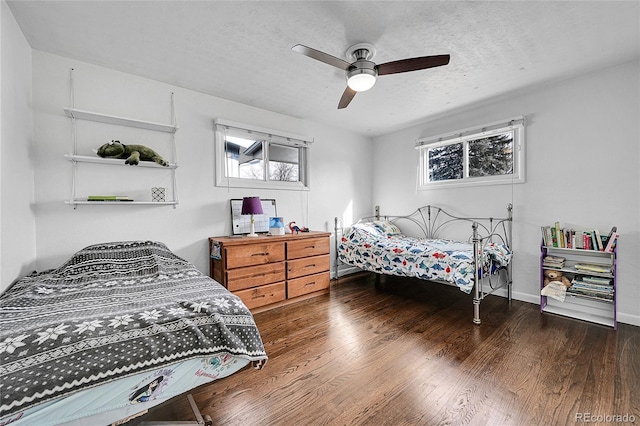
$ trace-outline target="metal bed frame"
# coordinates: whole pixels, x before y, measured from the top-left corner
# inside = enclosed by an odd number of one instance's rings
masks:
[[[357,223],[384,219],[402,229],[400,223],[405,222],[412,230],[419,229],[420,237],[427,239],[441,238],[441,234],[446,227],[458,222],[465,222],[470,224],[472,233],[468,239],[473,245],[475,273],[473,291],[473,324],[481,325],[480,314],[480,302],[487,296],[502,288],[506,288],[509,304],[512,299],[512,261],[508,266],[500,268],[493,274],[482,273],[482,266],[478,255],[482,253],[487,244],[492,243],[505,244],[511,251],[512,237],[513,207],[510,202],[507,206],[507,218],[481,217],[461,217],[451,214],[439,207],[428,205],[419,208],[409,215],[400,216],[380,215],[380,206],[375,206],[375,215],[361,218]],[[339,235],[344,235],[344,228],[340,227],[337,216],[334,220],[335,242],[335,279],[339,280],[339,273],[338,268],[341,262],[338,255]],[[455,284],[440,280],[429,280],[431,281],[455,286]],[[501,284],[500,271],[504,271],[506,275]],[[376,288],[379,284],[380,274],[376,274]],[[490,287],[485,291],[485,284]]]

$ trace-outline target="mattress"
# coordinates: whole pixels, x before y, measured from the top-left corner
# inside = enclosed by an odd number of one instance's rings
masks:
[[[248,359],[227,354],[220,354],[215,356],[184,361],[113,381],[38,405],[4,418],[1,424],[24,425],[38,425],[42,426],[63,424],[69,426],[105,425],[143,413],[155,406],[199,386],[230,375],[250,364]]]
[[[30,275],[18,281],[0,296],[0,424],[46,424],[27,420],[27,414],[41,413],[39,419],[48,424],[96,414],[96,410],[123,407],[156,400],[159,395],[172,396],[224,374],[230,374],[250,362],[260,365],[267,359],[259,332],[249,311],[239,298],[168,249],[164,244],[150,241],[132,241],[92,245],[78,252],[58,268]],[[136,390],[153,381],[155,376],[159,381],[147,397],[129,399]],[[102,400],[114,397],[114,401],[107,404]],[[103,389],[92,393],[84,391]]]

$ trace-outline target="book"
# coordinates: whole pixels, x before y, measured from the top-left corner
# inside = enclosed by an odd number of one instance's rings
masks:
[[[128,196],[105,195],[91,195],[87,197],[87,201],[108,201],[119,202],[121,201],[126,202],[135,201]]]
[[[548,245],[551,246],[553,245],[553,239],[552,235],[551,228],[550,226],[547,226],[545,230],[546,231],[547,237],[549,241]]]
[[[582,281],[587,282],[598,285],[604,285],[611,286],[612,284],[612,279],[610,278],[601,277],[589,276],[582,276],[581,279]]]
[[[616,246],[619,235],[617,232],[614,232],[608,240],[606,247],[604,251],[610,253],[614,251]]]
[[[576,248],[576,232],[573,228],[571,229],[570,230],[570,236],[571,244],[571,248],[575,249]]]
[[[565,258],[557,256],[548,255],[544,257],[543,262],[543,266],[547,267],[556,268],[560,269],[564,267]]]
[[[548,245],[549,247],[551,242],[550,233],[550,227],[548,226],[542,226],[541,229],[543,245],[548,247]],[[548,236],[547,231],[549,231],[549,235]]]
[[[555,247],[559,247],[558,242],[558,237],[557,232],[555,227],[550,227],[550,229],[552,236],[552,242],[551,246]]]
[[[594,232],[597,245],[597,250],[600,251],[604,251],[604,247],[605,248],[602,243],[602,238],[600,234],[598,229],[595,229]]]
[[[596,264],[580,263],[578,263],[574,266],[576,270],[584,271],[602,273],[609,273],[611,272],[611,268],[609,266]]]
[[[572,285],[575,285],[579,287],[601,291],[609,292],[613,292],[613,285],[608,285],[596,284],[585,281],[579,278],[574,278],[574,280],[572,280]]]
[[[572,240],[572,236],[571,231],[573,230],[567,229],[564,230],[565,238],[565,244],[567,248],[573,248]]]
[[[610,231],[607,237],[603,237],[603,245],[606,247],[613,234],[613,233],[617,232],[617,227],[615,226],[613,226]]]
[[[556,247],[563,248],[565,247],[564,240],[564,234],[559,222],[555,222],[555,225],[556,233],[558,241],[558,246]]]
[[[597,242],[596,234],[595,230],[593,230],[590,232],[591,240],[591,250],[599,251],[597,250],[599,250]]]

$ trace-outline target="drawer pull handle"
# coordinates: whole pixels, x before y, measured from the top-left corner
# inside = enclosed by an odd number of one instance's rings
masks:
[[[259,253],[252,253],[251,256],[268,256],[269,254],[269,252],[263,252]]]
[[[263,273],[256,273],[258,274],[253,274],[252,277],[263,277],[267,274]]]
[[[262,295],[257,295],[252,297],[252,299],[258,299],[266,297],[266,295],[264,294],[260,294]]]
[[[309,245],[311,246],[307,246],[304,248],[311,249],[315,248],[315,245]]]
[[[314,281],[312,282],[308,282],[304,285],[307,286],[311,286],[316,284],[316,282]]]
[[[316,267],[316,264],[309,264],[304,266],[307,268],[314,267]]]

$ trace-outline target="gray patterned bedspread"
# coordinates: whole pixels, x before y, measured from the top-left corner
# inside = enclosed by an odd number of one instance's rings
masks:
[[[193,265],[171,252],[164,244],[148,241],[134,241],[93,245],[79,251],[59,268],[30,275],[18,281],[0,296],[0,417],[21,411],[31,406],[96,385],[179,361],[226,352],[246,358],[260,366],[267,358],[259,332],[249,311],[241,301],[212,279],[198,271]]]

